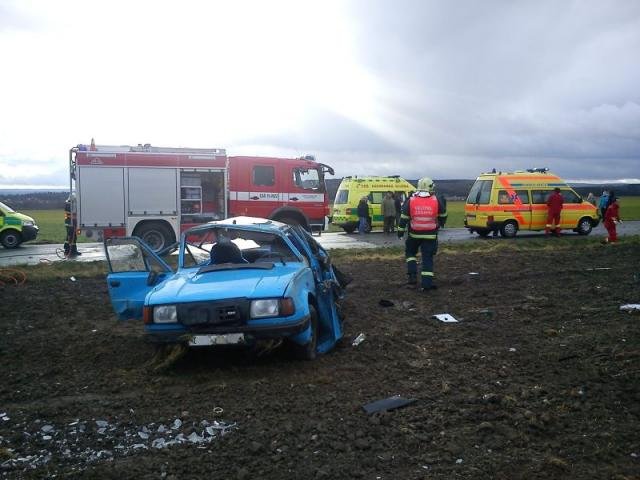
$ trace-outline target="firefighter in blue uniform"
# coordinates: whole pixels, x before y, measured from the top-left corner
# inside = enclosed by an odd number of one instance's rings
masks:
[[[437,237],[438,229],[444,226],[447,218],[446,201],[441,195],[435,195],[435,185],[431,178],[426,177],[419,180],[416,193],[408,199],[403,206],[397,234],[401,240],[408,226],[408,234],[405,245],[405,253],[408,277],[408,284],[413,285],[417,284],[417,260],[416,256],[419,249],[422,257],[421,286],[423,291],[428,291],[437,288],[434,284],[433,257],[437,250]]]

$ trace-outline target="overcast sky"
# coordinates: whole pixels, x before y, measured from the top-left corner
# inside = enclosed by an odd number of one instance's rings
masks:
[[[29,185],[64,186],[68,184],[67,156],[69,148],[79,143],[118,144],[226,148],[229,154],[282,155],[315,154],[318,160],[334,166],[337,177],[356,174],[399,174],[406,177],[471,178],[494,167],[502,170],[544,166],[570,180],[630,179],[640,184],[640,0],[537,1],[317,0],[126,1],[50,1],[0,0],[0,188]]]

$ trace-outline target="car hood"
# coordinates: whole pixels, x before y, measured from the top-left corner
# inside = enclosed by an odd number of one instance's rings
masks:
[[[152,305],[193,302],[243,297],[252,298],[282,297],[291,281],[305,268],[300,263],[291,263],[286,265],[278,265],[269,270],[256,269],[228,270],[214,271],[198,274],[197,269],[181,270],[154,288],[148,296],[147,302]]]

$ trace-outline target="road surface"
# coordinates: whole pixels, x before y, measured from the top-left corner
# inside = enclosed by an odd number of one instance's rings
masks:
[[[34,244],[26,243],[15,249],[7,249],[0,247],[0,267],[7,267],[21,265],[29,265],[59,261],[64,259],[61,244]],[[363,235],[341,233],[325,233],[315,237],[327,250],[336,249],[372,248],[403,245],[403,240],[399,240],[395,234],[386,235],[381,232],[374,232]],[[439,234],[439,239],[441,243],[465,241],[516,241],[527,238],[539,238],[543,236],[543,232],[519,232],[515,239],[505,239],[501,237],[484,239],[475,234],[471,235],[466,228],[442,229]],[[77,245],[82,254],[76,261],[89,261],[104,260],[104,251],[102,243],[82,243]],[[627,221],[618,227],[618,236],[640,235],[640,221]],[[565,237],[580,239],[606,236],[606,231],[603,226],[599,224],[589,236],[581,236],[569,231],[564,232]]]

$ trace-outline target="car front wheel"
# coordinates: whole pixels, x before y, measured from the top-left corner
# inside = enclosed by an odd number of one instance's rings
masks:
[[[7,230],[0,235],[0,242],[5,248],[9,249],[18,247],[22,241],[20,233],[14,230]]]
[[[293,348],[296,358],[303,360],[315,360],[317,353],[318,322],[317,315],[317,310],[313,305],[309,305],[310,315],[311,337],[310,341],[306,344],[301,346],[293,343]]]
[[[587,235],[592,231],[593,225],[590,219],[586,217],[581,219],[578,223],[576,230],[578,234],[583,235]]]

